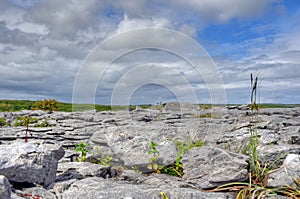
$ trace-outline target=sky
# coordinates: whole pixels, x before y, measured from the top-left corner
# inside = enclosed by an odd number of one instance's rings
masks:
[[[196,103],[215,103],[242,104],[249,103],[251,90],[250,79],[251,72],[259,78],[258,102],[269,103],[300,104],[300,1],[296,0],[191,0],[187,1],[177,0],[113,0],[0,0],[0,99],[28,99],[32,100],[53,99],[66,102],[108,104],[153,104],[161,102],[178,101]]]

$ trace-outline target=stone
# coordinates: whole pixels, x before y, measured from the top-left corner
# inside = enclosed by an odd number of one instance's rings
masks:
[[[35,198],[40,197],[41,199],[45,198],[43,199],[57,199],[56,195],[45,189],[40,187],[34,187],[30,188],[27,188],[23,190],[23,197],[24,195],[31,196],[31,198]]]
[[[40,184],[46,186],[50,184],[55,181],[57,165],[59,159],[63,157],[64,153],[63,148],[58,145],[54,144],[44,144],[26,143],[20,142],[22,143],[14,143],[10,145],[0,145],[0,173],[6,176],[10,181],[19,182],[24,182],[35,183]]]
[[[123,162],[124,162],[124,166],[130,168],[138,168],[141,172],[145,173],[149,172],[148,165],[149,167],[149,159],[153,156],[148,154],[149,146],[150,141],[148,141],[141,137],[135,137],[130,141],[132,142],[123,142],[116,145],[116,144],[112,145],[112,148],[115,153],[120,155],[119,159]],[[173,164],[176,160],[177,156],[177,150],[173,142],[170,142],[166,141],[164,142],[157,142],[158,146],[156,147],[159,152],[159,154],[157,164],[161,166],[165,166]]]
[[[269,165],[273,165],[273,167],[277,168],[281,166],[283,164],[284,160],[288,154],[300,154],[300,145],[299,145],[279,144],[277,145],[259,145],[257,149],[259,157],[260,157],[267,161]]]
[[[65,163],[60,163],[58,166],[57,172],[58,176],[57,175],[56,181],[64,181],[72,179],[82,179],[84,178],[98,176],[96,177],[110,178],[115,177],[121,174],[123,169],[116,167],[117,166],[112,167],[108,167],[97,164],[95,164],[87,162],[63,162]]]
[[[88,198],[112,198],[135,199],[143,199],[147,198],[160,199],[162,198],[160,192],[164,192],[169,198],[176,199],[188,198],[207,199],[231,199],[235,198],[233,194],[227,193],[215,193],[203,192],[198,190],[187,188],[174,188],[170,186],[142,185],[144,184],[135,185],[137,184],[130,184],[122,182],[109,181],[102,178],[96,178],[94,177],[80,180],[72,183],[68,189],[64,191],[62,195],[62,199],[67,199],[71,198],[75,199]]]
[[[164,106],[164,110],[167,111],[197,111],[199,110],[199,106],[194,104],[187,103],[173,102],[169,102]]]
[[[156,141],[158,145],[157,150],[159,151],[159,155],[157,163],[162,166],[166,166],[172,164],[176,161],[177,155],[177,150],[174,143],[165,139],[161,140],[157,139],[160,134],[159,130],[160,126],[154,126],[151,128],[147,126],[142,126],[136,125],[130,128],[112,127],[106,128],[101,130],[94,133],[90,140],[91,143],[98,144],[104,146],[106,145],[110,147],[115,157],[119,159],[122,165],[129,168],[136,168],[145,173],[151,171],[147,168],[149,164],[149,159],[153,156],[148,154],[149,146],[151,140],[159,140],[159,141]]]
[[[279,170],[275,170],[277,171],[271,173],[268,178],[268,186],[272,187],[287,186],[285,185],[292,186],[296,186],[294,179],[300,179],[300,155],[298,154],[288,154],[284,161],[283,165],[282,166]]]
[[[183,179],[190,184],[196,188],[205,189],[210,189],[231,182],[242,182],[248,180],[248,157],[240,154],[231,153],[215,147],[207,146],[203,146],[201,147],[197,147],[190,150],[185,153],[182,158],[182,162],[184,171]]]
[[[11,191],[10,184],[8,180],[5,176],[1,175],[0,176],[0,199],[10,199],[11,197]]]

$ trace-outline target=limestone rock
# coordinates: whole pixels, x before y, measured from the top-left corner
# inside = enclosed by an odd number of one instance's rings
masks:
[[[147,198],[160,199],[162,198],[160,192],[164,192],[169,198],[176,199],[190,198],[205,199],[231,199],[235,198],[233,194],[227,193],[210,193],[188,188],[174,188],[170,186],[166,186],[146,185],[142,184],[138,185],[119,182],[109,181],[102,178],[88,178],[81,180],[77,181],[70,185],[70,186],[62,195],[62,199],[67,199],[71,198],[75,199],[88,198],[99,198],[100,195],[103,198],[110,198],[143,199]]]
[[[38,197],[48,199],[55,199],[57,198],[56,195],[47,190],[43,188],[37,187],[33,187],[31,188],[27,188],[23,191],[23,195],[30,195],[33,197],[31,198]]]
[[[231,153],[218,148],[207,146],[203,146],[201,147],[193,148],[185,153],[182,158],[182,162],[184,171],[183,179],[189,183],[193,186],[197,188],[204,189],[214,188],[225,183],[232,182],[240,182],[248,180],[248,173],[247,169],[248,165],[248,157],[240,154]]]
[[[295,179],[300,179],[300,155],[296,154],[289,154],[284,161],[284,162],[281,168],[278,170],[270,174],[268,180],[268,186],[273,187],[284,186],[286,185],[291,186],[295,186],[294,178]]]
[[[63,157],[64,153],[63,148],[55,144],[40,144],[40,145],[32,143],[16,143],[9,145],[0,145],[0,173],[6,176],[10,181],[19,182],[24,182],[35,183],[40,184],[46,186],[55,181],[57,165],[59,159]]]
[[[268,145],[262,146],[260,145],[257,150],[258,150],[259,157],[261,157],[265,159],[268,163],[273,165],[275,167],[280,167],[283,163],[284,159],[286,158],[287,154],[300,154],[300,145],[292,145],[284,144],[280,144],[278,145]]]
[[[11,191],[10,184],[8,180],[5,176],[1,175],[0,176],[0,199],[10,199],[11,197]]]
[[[122,173],[122,169],[116,166],[112,167],[108,167],[97,164],[93,164],[88,162],[66,162],[58,164],[58,167],[57,171],[58,175],[56,179],[56,181],[64,181],[72,179],[81,179],[89,177],[94,177],[94,176],[106,178],[116,177]]]

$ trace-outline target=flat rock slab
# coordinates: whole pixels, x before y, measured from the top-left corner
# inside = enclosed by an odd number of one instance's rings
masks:
[[[23,143],[16,143],[9,145],[0,145],[0,174],[5,175],[10,181],[19,182],[24,182],[35,183],[40,184],[46,186],[50,184],[55,181],[57,168],[58,160],[64,156],[64,152],[63,148],[56,144],[45,144]]]
[[[164,192],[167,197],[174,199],[194,198],[201,199],[231,199],[235,198],[234,195],[227,193],[210,193],[192,189],[188,188],[174,188],[170,186],[163,186],[159,187],[154,185],[143,185],[145,184],[138,185],[112,181],[106,180],[102,178],[89,178],[80,180],[73,183],[62,195],[62,199],[66,199],[73,198],[71,199],[92,198],[107,198],[126,199],[144,199],[148,198],[155,199],[162,199],[160,192]]]
[[[240,154],[231,153],[215,147],[205,146],[194,148],[188,151],[183,155],[182,160],[183,168],[185,173],[183,179],[194,187],[202,189],[208,189],[217,187],[226,183],[233,182],[242,182],[248,180],[248,169],[247,171],[248,163],[248,157]]]

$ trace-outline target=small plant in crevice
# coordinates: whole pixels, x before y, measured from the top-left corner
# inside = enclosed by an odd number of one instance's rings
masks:
[[[136,173],[141,174],[142,174],[142,170],[141,172],[137,166],[133,166],[132,168]]]
[[[43,119],[41,123],[35,124],[34,127],[51,127],[55,125],[49,123],[47,119]]]
[[[165,192],[160,192],[161,196],[161,199],[169,199]]]
[[[0,127],[6,126],[10,126],[10,125],[6,120],[6,118],[0,118]]]
[[[84,162],[86,160],[86,156],[88,152],[90,152],[89,148],[88,150],[87,148],[88,144],[83,142],[79,142],[81,143],[77,144],[75,149],[74,150],[81,153],[80,156],[79,158],[78,156],[78,161],[80,162]]]
[[[17,117],[14,123],[15,128],[16,127],[21,126],[25,126],[27,125],[36,123],[38,120],[38,118],[31,117],[31,115],[27,115],[29,116],[25,116]]]
[[[149,145],[150,149],[148,150],[148,154],[153,156],[148,160],[150,164],[148,165],[148,169],[153,170],[154,170],[158,173],[160,173],[160,171],[159,166],[157,162],[158,162],[159,152],[156,147],[159,145],[156,142],[152,141],[151,141]]]
[[[95,164],[99,164],[105,166],[111,166],[111,162],[113,159],[113,157],[105,154],[98,148],[97,149],[97,154],[94,154],[94,157],[87,158],[86,162],[87,161]]]
[[[215,119],[219,119],[223,118],[219,115],[211,113],[206,113],[202,114],[194,116],[194,118],[207,118]]]
[[[200,140],[195,142],[188,139],[184,140],[186,141],[175,141],[176,149],[177,147],[178,154],[177,158],[174,164],[162,168],[162,173],[165,173],[170,175],[179,177],[183,177],[184,173],[183,170],[183,166],[181,162],[182,157],[185,152],[193,148],[203,146],[204,144],[204,142]]]
[[[14,124],[14,126],[25,126],[26,128],[25,132],[25,136],[24,141],[27,142],[28,142],[28,135],[29,133],[32,137],[32,135],[31,131],[29,129],[29,124],[35,123],[38,119],[37,118],[33,118],[29,115],[30,116],[25,116],[19,117],[17,118]]]
[[[175,143],[178,153],[176,160],[173,164],[165,166],[162,166],[157,163],[159,154],[159,152],[156,147],[158,146],[156,142],[151,141],[149,145],[150,149],[149,148],[148,154],[152,154],[152,156],[149,160],[150,165],[149,163],[148,169],[153,170],[157,173],[162,173],[182,178],[184,174],[183,170],[183,166],[181,162],[182,156],[185,152],[193,148],[203,146],[205,142],[199,141],[195,142],[191,142],[187,140],[186,140],[182,142],[180,141],[176,141]]]

